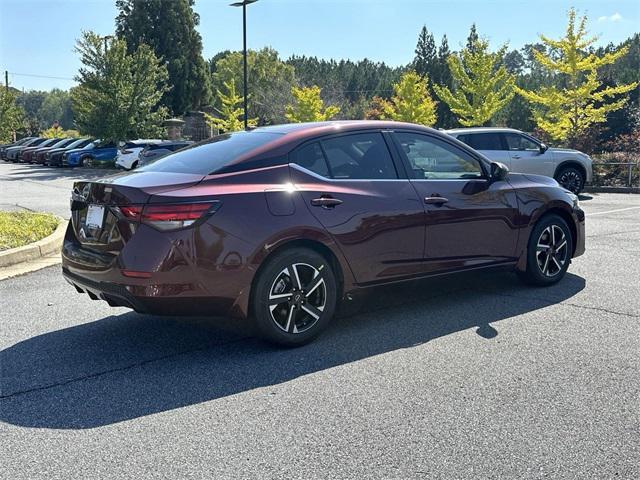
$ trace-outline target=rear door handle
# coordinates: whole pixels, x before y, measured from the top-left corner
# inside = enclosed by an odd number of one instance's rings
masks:
[[[515,154],[517,155],[512,155],[512,158],[516,159],[520,159],[521,157],[522,156]]]
[[[434,196],[430,197],[426,197],[424,200],[425,204],[431,204],[440,205],[445,203],[448,202],[448,199],[440,196]]]
[[[326,196],[321,196],[323,197],[312,199],[311,201],[311,205],[326,208],[332,208],[343,203],[343,201],[332,197]]]

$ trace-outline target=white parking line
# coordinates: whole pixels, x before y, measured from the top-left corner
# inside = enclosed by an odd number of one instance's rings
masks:
[[[587,216],[602,215],[604,214],[613,213],[625,211],[637,209],[640,209],[640,206],[636,206],[634,207],[630,207],[612,210],[602,212],[588,213],[587,212]]]

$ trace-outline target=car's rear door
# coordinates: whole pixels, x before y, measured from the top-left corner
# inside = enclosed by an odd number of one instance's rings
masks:
[[[509,166],[511,171],[519,173],[529,173],[553,177],[555,169],[555,160],[551,151],[541,151],[541,145],[525,135],[515,132],[504,132],[503,137],[508,148],[511,160]]]
[[[363,284],[414,275],[421,271],[424,245],[424,208],[401,166],[395,164],[383,135],[380,131],[368,131],[331,136],[307,143],[290,154],[292,182],[303,197],[310,211],[332,236],[349,262],[358,283]]]
[[[431,272],[473,267],[515,260],[516,255],[518,206],[515,194],[507,181],[493,181],[488,178],[486,166],[476,157],[454,143],[437,136],[415,131],[397,131],[392,134],[400,154],[405,162],[412,183],[419,195],[426,211],[425,270]]]

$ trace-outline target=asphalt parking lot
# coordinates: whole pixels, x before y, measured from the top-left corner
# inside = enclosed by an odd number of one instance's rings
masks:
[[[510,272],[476,273],[379,289],[345,310],[317,342],[299,349],[279,350],[249,336],[246,326],[226,319],[152,317],[112,308],[79,294],[62,280],[58,266],[0,282],[0,433],[2,440],[2,478],[399,478],[640,478],[640,196],[617,194],[583,195],[582,205],[587,213],[587,254],[574,260],[564,281],[549,289],[525,287]],[[64,214],[71,182],[78,176],[101,174],[94,171],[41,169],[0,163],[0,204]]]

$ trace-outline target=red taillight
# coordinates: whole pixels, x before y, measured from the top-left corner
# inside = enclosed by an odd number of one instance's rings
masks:
[[[220,201],[208,201],[206,202],[175,204],[163,204],[139,206],[119,206],[120,210],[125,217],[132,220],[136,220],[162,230],[169,230],[183,228],[191,225],[197,220],[207,213],[214,213],[220,206]]]
[[[142,210],[142,206],[123,206],[119,207],[121,212],[128,218],[135,220],[139,220]]]
[[[128,270],[122,270],[122,274],[127,277],[134,278],[151,278],[152,274],[149,272],[136,271]]]

